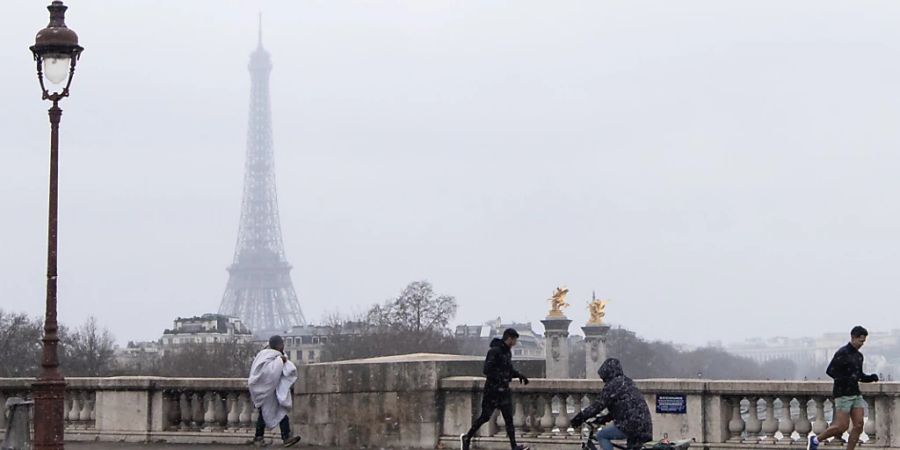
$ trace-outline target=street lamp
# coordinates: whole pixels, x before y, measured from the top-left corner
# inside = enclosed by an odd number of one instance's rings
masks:
[[[62,1],[56,0],[49,5],[50,19],[48,26],[37,33],[34,45],[30,47],[37,65],[37,74],[42,92],[42,99],[52,101],[52,106],[49,110],[51,129],[49,204],[46,306],[41,373],[31,387],[34,401],[35,433],[34,448],[39,450],[64,449],[64,399],[66,383],[59,369],[58,352],[57,293],[58,139],[58,130],[62,111],[58,105],[60,100],[68,96],[76,64],[83,49],[78,43],[78,34],[66,27],[64,20],[67,8]],[[45,80],[53,85],[48,91]]]

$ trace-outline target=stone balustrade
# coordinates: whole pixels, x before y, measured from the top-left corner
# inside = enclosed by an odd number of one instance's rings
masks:
[[[91,434],[96,427],[96,387],[93,379],[87,378],[74,378],[69,380],[65,395],[65,403],[64,416],[66,432],[72,435]],[[31,400],[30,387],[31,379],[5,379],[0,382],[0,407],[6,404],[8,398],[16,397]],[[5,430],[7,424],[5,415],[0,414],[0,430]]]
[[[440,355],[406,355],[398,357],[301,366],[294,396],[293,426],[309,444],[342,448],[458,448],[458,435],[466,431],[479,411],[483,378],[471,376],[481,371],[481,358]],[[107,441],[240,444],[251,440],[257,415],[250,402],[245,379],[179,379],[148,377],[68,378],[65,405],[66,439],[73,441]],[[752,450],[803,449],[807,434],[824,430],[831,418],[830,382],[808,382],[667,380],[642,380],[637,382],[652,409],[655,438],[694,439],[706,450],[746,449]],[[582,430],[572,429],[569,418],[601,393],[602,381],[540,378],[543,361],[533,365],[524,363],[520,366],[532,379],[528,386],[513,384],[515,408],[513,419],[520,441],[544,450],[577,449]],[[869,406],[862,448],[900,449],[900,383],[880,383],[863,386]],[[507,449],[503,417],[495,417],[479,431],[476,443],[478,449]],[[29,398],[31,379],[0,379],[0,403],[13,396]],[[658,398],[683,399],[684,413],[655,412]],[[0,414],[0,430],[6,426]],[[840,448],[834,442],[824,448]]]
[[[830,382],[814,382],[664,380],[644,380],[636,382],[644,393],[653,417],[655,438],[694,439],[708,449],[750,448],[755,449],[804,448],[810,432],[820,433],[826,429],[831,418]],[[513,385],[515,413],[513,418],[520,441],[542,449],[576,448],[583,431],[571,428],[570,419],[573,414],[596,398],[602,388],[602,382],[591,380],[566,380],[538,379],[525,386]],[[480,408],[482,378],[472,377],[453,377],[442,379],[441,386],[445,399],[441,442],[448,448],[458,448],[458,435],[466,431]],[[895,402],[900,394],[900,384],[882,383],[864,386],[864,395],[869,404],[862,440],[866,447],[900,447],[900,417],[894,419]],[[507,449],[503,418],[496,415],[480,431],[476,440],[480,448]],[[657,396],[684,398],[685,414],[656,412]],[[831,441],[824,448],[839,446]]]
[[[245,443],[252,438],[258,414],[251,404],[244,379],[177,379],[150,377],[117,377],[113,378],[67,378],[65,406],[66,440],[75,441],[169,442],[176,443]],[[5,403],[6,398],[14,397],[30,398],[31,379],[0,379],[0,402]],[[0,414],[0,430],[5,430],[5,420]]]

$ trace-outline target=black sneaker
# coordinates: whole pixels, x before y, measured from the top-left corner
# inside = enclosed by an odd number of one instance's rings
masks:
[[[284,441],[283,447],[287,448],[288,447],[292,447],[301,441],[301,436],[298,435],[290,438]]]
[[[467,434],[461,434],[459,438],[460,439],[461,449],[464,450],[470,450],[470,446],[471,438],[468,437]]]
[[[529,447],[525,445],[518,445],[514,447],[513,450],[530,450],[530,447]]]

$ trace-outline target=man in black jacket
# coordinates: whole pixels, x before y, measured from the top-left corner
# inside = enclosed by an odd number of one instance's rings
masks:
[[[519,335],[516,330],[509,328],[504,331],[502,339],[494,338],[491,343],[483,368],[483,373],[486,377],[483,394],[480,416],[475,419],[469,431],[460,436],[462,450],[469,450],[471,441],[477,431],[481,426],[489,421],[495,409],[499,409],[503,417],[510,445],[513,450],[527,450],[528,446],[518,445],[516,441],[513,420],[513,406],[509,383],[512,379],[516,378],[523,384],[528,384],[528,378],[514,369],[511,359],[511,348],[515,346]]]
[[[861,326],[856,326],[851,331],[851,341],[835,353],[826,371],[827,375],[834,379],[833,391],[834,401],[834,420],[829,428],[820,435],[808,437],[808,450],[817,450],[820,442],[830,438],[842,436],[849,427],[851,419],[853,424],[847,444],[847,450],[853,450],[857,444],[864,425],[864,412],[867,405],[861,394],[859,386],[860,382],[866,383],[879,381],[877,374],[864,374],[863,369],[863,355],[859,350],[866,341],[868,333],[866,329]]]
[[[614,358],[608,358],[599,368],[598,373],[604,382],[604,386],[598,398],[587,408],[577,414],[571,421],[572,426],[577,429],[587,420],[600,414],[605,408],[608,412],[603,421],[613,420],[615,425],[603,427],[597,434],[597,439],[603,450],[613,450],[612,440],[626,440],[628,448],[638,448],[644,443],[652,440],[652,421],[649,408],[641,392],[630,378],[625,377],[620,361]]]

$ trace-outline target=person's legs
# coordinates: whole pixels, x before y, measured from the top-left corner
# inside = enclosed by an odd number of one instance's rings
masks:
[[[513,406],[510,398],[503,401],[499,406],[502,416],[503,417],[508,438],[511,448],[515,450],[517,446],[515,435],[515,427],[513,423]]]
[[[256,423],[255,440],[263,440],[266,428],[265,420],[264,420],[261,407],[258,410],[258,418]]]
[[[852,423],[852,425],[847,444],[847,450],[854,450],[858,442],[864,426],[864,407],[855,407],[851,409],[850,416]]]
[[[821,434],[817,436],[818,443],[833,437],[840,437],[849,428],[850,418],[850,405],[852,404],[847,403],[847,397],[838,397],[834,403],[834,418],[831,425]]]
[[[485,393],[482,402],[480,415],[474,419],[471,427],[468,432],[464,435],[464,439],[469,440],[472,438],[480,427],[489,421],[493,413],[496,408],[496,404],[489,394]]]
[[[289,418],[286,414],[285,417],[281,420],[279,424],[282,440],[285,441],[289,440],[292,436]]]
[[[597,432],[596,439],[603,450],[613,450],[614,448],[612,442],[614,440],[622,440],[627,439],[627,435],[614,425],[608,425]]]
[[[479,416],[474,419],[471,427],[468,432],[460,436],[460,444],[462,450],[469,450],[471,441],[478,429],[490,420],[495,409],[494,402],[486,394],[482,401],[481,412]]]

